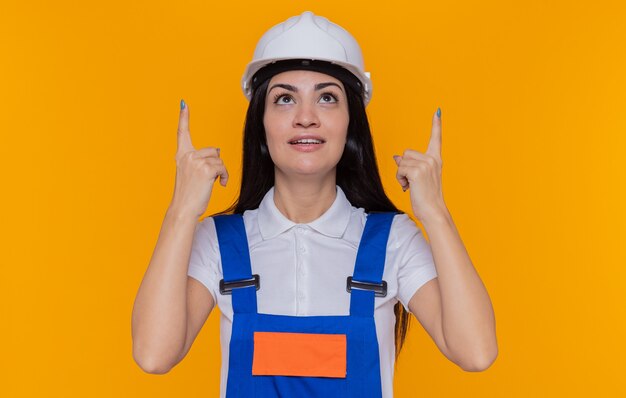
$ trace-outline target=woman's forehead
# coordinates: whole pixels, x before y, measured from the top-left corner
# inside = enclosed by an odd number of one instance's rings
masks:
[[[341,81],[334,77],[320,72],[307,70],[291,70],[275,74],[270,80],[268,87],[270,87],[276,83],[281,83],[293,85],[297,87],[300,86],[304,87],[308,86],[312,86],[319,83],[328,82],[333,82],[338,84],[343,88]]]

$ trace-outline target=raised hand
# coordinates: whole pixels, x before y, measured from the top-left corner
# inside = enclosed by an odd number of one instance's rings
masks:
[[[220,157],[219,148],[213,147],[208,147],[197,150],[192,145],[189,128],[189,108],[182,99],[177,135],[177,150],[175,158],[176,164],[176,176],[175,187],[171,207],[183,212],[190,213],[199,218],[207,209],[215,180],[219,175],[221,185],[226,186],[228,178],[228,173]]]
[[[411,149],[406,149],[402,156],[394,155],[394,159],[398,167],[396,177],[404,191],[410,188],[411,203],[415,217],[422,221],[426,218],[447,211],[443,197],[441,179],[442,171],[441,143],[442,139],[440,111],[439,108],[433,116],[430,140],[426,152],[422,153]]]

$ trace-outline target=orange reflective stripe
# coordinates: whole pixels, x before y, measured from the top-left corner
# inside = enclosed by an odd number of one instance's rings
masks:
[[[274,332],[254,332],[254,347],[252,371],[252,375],[275,375],[346,378],[346,366],[347,346],[345,334],[321,334]]]

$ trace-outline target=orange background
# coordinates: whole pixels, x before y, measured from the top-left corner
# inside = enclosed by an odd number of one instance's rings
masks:
[[[440,105],[443,123],[444,197],[470,255],[489,292],[495,307],[500,354],[488,371],[468,374],[446,359],[415,319],[396,368],[396,397],[626,396],[624,373],[626,322],[625,266],[626,140],[626,7],[623,1],[525,1],[509,6],[500,1],[363,2],[309,1],[210,2],[206,1],[4,2],[0,12],[0,108],[2,189],[0,302],[1,318],[0,396],[13,397],[172,397],[217,397],[219,388],[218,312],[214,310],[187,357],[167,375],[146,375],[132,360],[130,320],[134,298],[153,251],[174,186],[176,133],[180,97],[190,105],[192,137],[195,147],[219,146],[232,178],[226,189],[217,184],[207,214],[223,209],[236,197],[240,173],[241,132],[247,104],[238,83],[258,39],[270,26],[309,9],[348,29],[360,42],[375,91],[368,109],[385,188],[398,206],[410,213],[409,197],[396,182],[393,156],[408,148],[426,151],[432,114]]]

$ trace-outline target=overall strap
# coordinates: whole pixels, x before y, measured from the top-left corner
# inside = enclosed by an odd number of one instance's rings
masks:
[[[381,296],[386,295],[386,282],[382,280],[385,262],[387,243],[391,225],[396,212],[383,212],[379,213],[368,213],[357,254],[353,277],[348,279],[348,289],[351,293],[350,310],[350,316],[374,317],[375,294]]]
[[[213,217],[215,224],[218,240],[224,278],[220,283],[220,292],[223,294],[232,294],[232,304],[234,313],[257,313],[257,307],[256,290],[258,287],[258,278],[257,281],[257,287],[253,286],[237,287],[237,283],[230,283],[232,288],[222,291],[222,286],[231,282],[251,280],[252,279],[249,249],[243,217],[239,214],[231,214],[227,215],[218,215]]]

